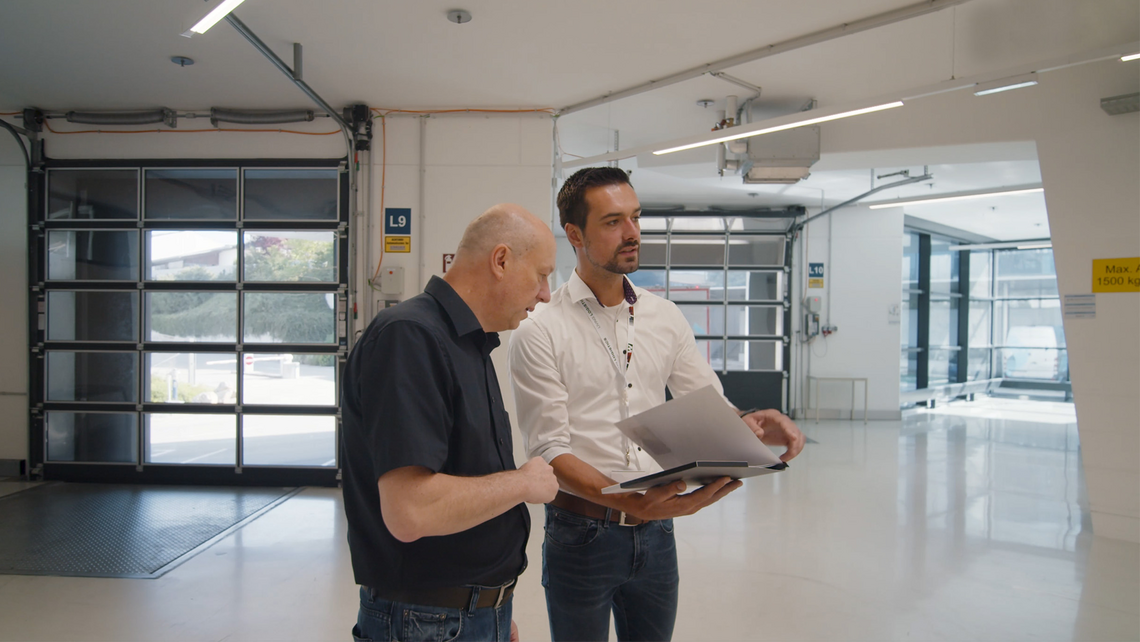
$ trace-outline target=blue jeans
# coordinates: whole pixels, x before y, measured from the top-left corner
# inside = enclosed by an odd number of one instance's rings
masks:
[[[609,617],[612,609],[618,639],[622,641],[655,641],[671,639],[677,612],[679,578],[672,520],[659,520],[635,526],[624,526],[583,516],[547,505],[542,575],[542,583],[545,587],[552,641],[607,641],[609,633]]]
[[[509,642],[510,637],[513,595],[498,608],[460,609],[416,605],[394,602],[375,597],[368,588],[361,587],[358,621],[352,632],[354,640],[358,642],[490,642]]]

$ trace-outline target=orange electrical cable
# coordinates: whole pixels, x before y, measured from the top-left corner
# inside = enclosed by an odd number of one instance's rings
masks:
[[[307,132],[294,130],[276,129],[248,129],[226,128],[194,129],[112,130],[85,130],[63,131],[53,129],[46,118],[43,125],[52,133],[61,135],[82,134],[142,134],[165,133],[198,133],[221,132],[270,133],[281,133],[316,136],[324,136],[340,134],[341,130],[326,132]]]
[[[21,112],[0,112],[0,116],[11,116],[20,115],[23,113]]]

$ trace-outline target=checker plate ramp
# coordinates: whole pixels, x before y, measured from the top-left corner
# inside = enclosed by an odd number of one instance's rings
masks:
[[[281,488],[191,487],[63,483],[50,483],[0,498],[0,574],[45,575],[133,578],[157,578],[235,529],[296,494],[301,489]]]

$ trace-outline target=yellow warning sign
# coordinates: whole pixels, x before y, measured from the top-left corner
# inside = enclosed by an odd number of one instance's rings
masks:
[[[824,278],[809,278],[808,283],[808,288],[817,288],[821,289],[824,288]]]
[[[1140,257],[1132,258],[1100,259],[1093,259],[1092,293],[1105,292],[1140,292]]]
[[[410,248],[411,236],[385,236],[385,252],[390,253],[410,253]]]

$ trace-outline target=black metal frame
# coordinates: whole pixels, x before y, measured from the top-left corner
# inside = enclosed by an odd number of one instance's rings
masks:
[[[929,387],[929,338],[931,271],[931,239],[929,234],[919,233],[919,252],[918,301],[917,358],[916,389],[923,389]]]
[[[961,295],[959,300],[958,337],[959,346],[956,383],[964,383],[968,381],[969,367],[969,323],[970,301],[970,253],[966,251],[957,252],[959,264],[959,274],[958,291]]]
[[[349,313],[345,304],[349,271],[348,207],[350,193],[344,159],[137,159],[129,160],[46,160],[42,170],[127,168],[138,170],[140,210],[136,219],[109,220],[67,219],[46,220],[48,171],[29,172],[28,222],[30,231],[28,261],[29,297],[29,417],[31,466],[46,479],[139,483],[184,483],[244,485],[336,485],[339,475],[340,436],[339,405],[319,406],[273,405],[241,405],[242,379],[240,366],[236,384],[237,403],[222,405],[177,405],[153,403],[141,398],[145,386],[140,385],[138,402],[49,402],[46,398],[46,355],[49,350],[134,352],[139,356],[139,380],[145,377],[144,356],[149,353],[210,352],[233,353],[239,364],[244,354],[271,353],[337,354],[337,394],[347,350]],[[146,230],[236,230],[240,249],[244,231],[325,230],[336,232],[338,273],[336,282],[312,283],[243,282],[240,256],[234,282],[148,282],[145,271]],[[47,462],[46,411],[59,411],[128,413],[137,415],[139,441],[145,440],[144,416],[148,413],[217,414],[237,417],[237,465],[149,464],[140,454],[138,463]],[[46,297],[50,291],[105,291],[138,292],[140,320],[145,319],[146,293],[160,291],[233,292],[237,298],[237,339],[234,343],[146,342],[144,326],[139,326],[138,342],[64,342],[47,340]],[[241,220],[243,169],[338,169],[338,219],[329,221]],[[336,417],[335,452],[339,466],[331,468],[247,465],[242,464],[242,415],[280,415],[284,413]],[[238,168],[238,210],[233,220],[147,220],[142,209],[146,169]],[[243,340],[243,296],[244,292],[336,292],[338,304],[334,310],[336,344],[246,344]],[[47,281],[46,234],[53,229],[138,231],[139,272],[133,281]]]

